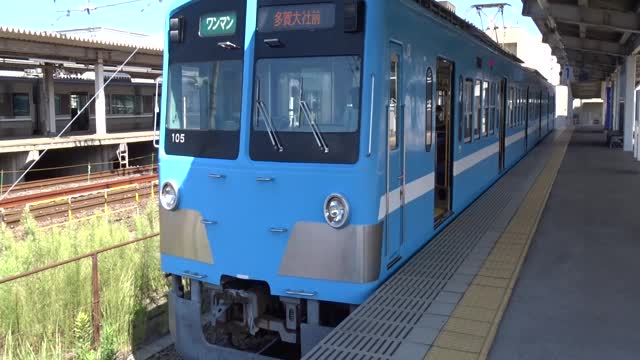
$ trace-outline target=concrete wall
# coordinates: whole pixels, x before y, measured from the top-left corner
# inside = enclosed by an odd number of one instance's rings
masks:
[[[3,169],[2,176],[2,193],[4,193],[8,188],[21,174],[17,170],[23,170],[26,166],[26,162],[28,158],[29,152],[19,152],[15,153],[4,153],[0,154],[0,169]]]
[[[603,112],[603,102],[583,102],[581,106],[576,110],[578,114],[579,124],[582,125],[598,125],[603,126],[602,112]]]
[[[558,85],[560,86],[556,86],[556,110],[555,108],[556,116],[556,128],[563,128],[567,126],[569,122],[568,117],[568,107],[569,103],[568,98],[569,94],[568,87],[563,85]]]
[[[119,164],[114,162],[117,158],[118,145],[108,145],[104,146],[92,146],[50,150],[40,158],[31,171],[22,180],[27,181],[72,175],[87,174],[90,166],[91,173],[119,168]],[[39,154],[26,152],[17,152],[13,153],[0,153],[0,168],[2,172],[2,188],[4,192],[14,182]],[[158,162],[157,151],[150,142],[128,143],[129,157],[129,166],[140,166]]]

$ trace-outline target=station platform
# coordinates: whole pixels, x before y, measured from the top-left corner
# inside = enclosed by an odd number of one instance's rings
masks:
[[[600,131],[589,128],[569,128],[552,133],[415,256],[304,357],[304,359],[550,359],[633,358],[640,350],[640,313],[632,309],[640,297],[634,276],[640,269],[640,242],[634,241],[633,234],[639,234],[640,224],[629,209],[629,204],[640,198],[637,182],[640,166],[628,153],[606,147],[606,136]]]
[[[0,153],[10,153],[21,152],[38,151],[46,149],[58,149],[88,146],[116,145],[124,143],[148,142],[153,140],[153,131],[139,131],[135,132],[111,133],[98,135],[94,134],[81,134],[64,136],[57,139],[43,136],[5,140],[0,140]]]
[[[488,359],[496,360],[527,359],[638,359],[640,352],[640,311],[636,308],[640,301],[640,289],[637,285],[640,271],[640,217],[633,207],[640,202],[640,162],[635,161],[629,152],[609,149],[603,146],[606,138],[602,133],[586,128],[577,128],[570,143],[516,286]]]

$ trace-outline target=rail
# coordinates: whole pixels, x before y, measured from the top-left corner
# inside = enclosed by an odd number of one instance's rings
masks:
[[[0,202],[0,208],[7,209],[26,205],[48,200],[75,195],[89,194],[89,193],[116,188],[127,185],[151,182],[157,179],[157,174],[149,174],[131,178],[118,179],[106,182],[101,182],[56,190],[18,196],[7,198]]]
[[[92,172],[88,169],[86,173],[36,180],[24,182],[17,185],[14,189],[14,193],[7,198],[18,196],[19,193],[27,191],[43,191],[50,187],[59,186],[63,186],[78,183],[87,182],[87,183],[98,180],[121,177],[139,175],[147,173],[155,173],[157,169],[157,164],[149,164],[151,165],[135,166],[127,168],[101,171],[97,172]],[[2,189],[2,182],[0,178],[0,194]]]
[[[100,339],[101,322],[102,317],[100,299],[100,288],[98,266],[98,256],[103,253],[107,252],[141,242],[159,236],[158,232],[152,234],[100,249],[64,260],[46,265],[26,272],[0,279],[0,285],[1,285],[38,274],[46,271],[55,269],[59,267],[90,258],[92,263],[91,270],[91,278],[92,310],[91,308],[92,337],[93,345],[98,346]]]

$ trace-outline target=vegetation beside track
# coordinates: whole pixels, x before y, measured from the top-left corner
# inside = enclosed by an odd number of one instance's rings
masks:
[[[101,345],[91,348],[92,332],[92,260],[85,259],[0,285],[0,358],[7,359],[112,359],[118,351],[126,351],[143,338],[147,312],[156,305],[167,286],[159,265],[159,241],[157,237],[98,255],[98,260],[101,324]],[[108,214],[84,221],[46,229],[39,229],[37,223],[29,213],[25,212],[23,221],[24,231],[21,239],[16,239],[14,233],[4,225],[0,225],[0,279],[1,279],[159,231],[157,203],[153,201],[133,215],[134,231],[130,230],[127,222],[110,221]]]

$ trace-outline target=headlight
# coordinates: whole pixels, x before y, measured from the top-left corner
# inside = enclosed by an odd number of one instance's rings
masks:
[[[342,195],[338,194],[332,194],[325,200],[324,207],[324,215],[325,219],[329,225],[335,228],[339,228],[343,226],[347,223],[349,216],[349,205],[346,199]]]
[[[163,208],[170,211],[173,210],[177,207],[179,198],[178,194],[177,187],[173,182],[169,181],[163,184],[160,191],[160,203]]]

